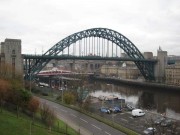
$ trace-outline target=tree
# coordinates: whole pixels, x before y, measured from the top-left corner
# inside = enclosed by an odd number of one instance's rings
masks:
[[[38,110],[39,106],[40,103],[38,99],[34,97],[33,96],[30,100],[28,105],[28,109],[32,112],[33,122],[34,124],[34,118],[35,114]]]
[[[55,115],[54,111],[50,110],[49,113],[49,114],[47,118],[46,124],[47,124],[51,132],[52,125],[53,126],[56,119],[56,115]]]
[[[83,107],[86,111],[90,111],[91,98],[92,97],[88,96],[83,104]]]
[[[28,91],[24,89],[20,89],[20,96],[21,102],[20,107],[23,109],[27,109],[28,107],[29,102],[32,98],[32,94]]]
[[[76,89],[76,93],[73,95],[77,96],[74,98],[77,99],[77,102],[81,108],[83,104],[83,101],[85,98],[87,94],[88,81],[88,77],[83,75],[80,76],[78,76],[79,80],[75,80],[71,82],[71,86],[72,86],[75,91]]]
[[[32,96],[31,93],[30,94],[27,90],[14,88],[15,89],[12,89],[10,90],[8,96],[9,94],[8,101],[14,104],[15,106],[16,104],[17,117],[19,117],[19,112],[20,106],[22,109],[26,109],[30,100]]]
[[[75,95],[73,93],[69,92],[65,92],[64,95],[64,102],[67,104],[74,104],[75,100]]]
[[[41,107],[40,113],[41,115],[41,120],[44,122],[46,122],[48,115],[48,114],[50,110],[49,106],[45,103],[43,103]]]
[[[49,106],[45,103],[43,103],[41,109],[41,113],[40,111],[42,121],[45,122],[45,123],[49,128],[51,131],[51,128],[53,125],[55,121],[56,117],[55,113],[53,113],[55,112],[51,110]]]
[[[3,103],[7,96],[7,92],[10,88],[9,82],[5,80],[0,79],[0,105],[1,111],[2,113],[2,109]]]

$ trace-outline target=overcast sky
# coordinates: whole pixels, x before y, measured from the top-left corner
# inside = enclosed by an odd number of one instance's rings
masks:
[[[55,44],[67,36],[77,32],[91,28],[100,27],[112,29],[124,35],[134,43],[141,52],[152,51],[154,55],[157,55],[157,49],[161,46],[162,50],[168,51],[168,55],[180,55],[180,0],[0,0],[0,43],[6,39],[4,38],[14,38],[22,40],[22,53],[31,54],[36,52],[38,53],[42,53],[42,47],[45,52]]]

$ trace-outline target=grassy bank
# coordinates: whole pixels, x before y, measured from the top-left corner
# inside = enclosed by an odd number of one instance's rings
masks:
[[[0,135],[65,135],[66,133],[70,135],[77,135],[78,133],[71,128],[66,125],[66,124],[59,120],[57,120],[55,125],[52,129],[52,131],[48,130],[45,125],[39,121],[35,121],[35,122],[36,123],[32,124],[31,118],[27,116],[23,115],[20,116],[22,117],[17,118],[16,114],[13,113],[5,110],[4,109],[2,113],[0,113]]]

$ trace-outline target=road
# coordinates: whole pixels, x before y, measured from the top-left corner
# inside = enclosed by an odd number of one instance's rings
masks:
[[[39,99],[41,103],[45,103],[54,110],[58,118],[62,120],[77,131],[80,131],[80,134],[85,135],[125,135],[125,134],[103,123],[98,121],[97,120],[90,117],[79,112],[63,106],[53,102],[40,98]]]

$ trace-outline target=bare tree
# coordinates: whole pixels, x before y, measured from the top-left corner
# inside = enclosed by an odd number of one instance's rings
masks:
[[[7,92],[10,88],[10,85],[8,81],[0,79],[0,105],[1,111],[2,113],[2,109],[3,103],[7,96]]]
[[[48,127],[49,127],[49,128],[51,132],[51,129],[55,121],[56,117],[56,116],[53,110],[51,110],[49,106],[45,103],[43,103],[41,109],[41,118],[43,122],[45,122]]]

